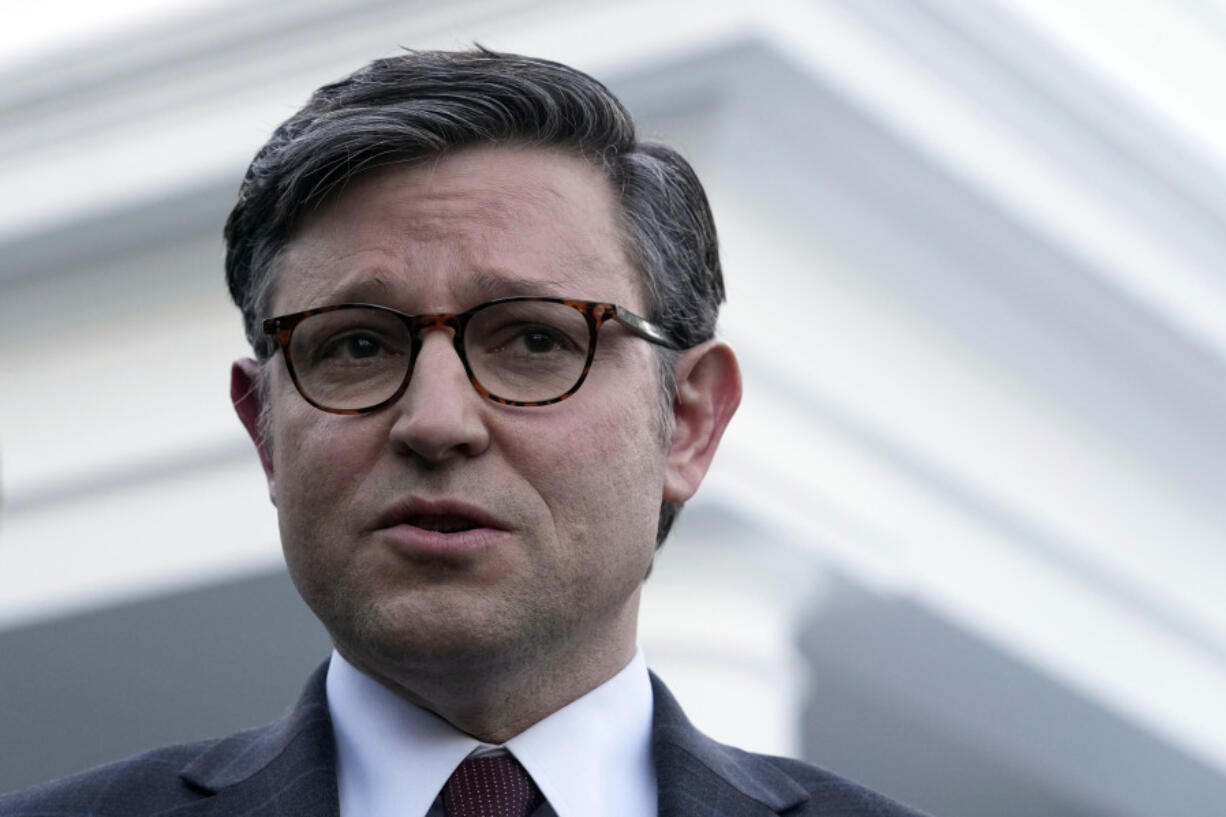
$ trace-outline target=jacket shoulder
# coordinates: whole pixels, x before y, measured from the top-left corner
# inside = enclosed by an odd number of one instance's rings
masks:
[[[0,817],[151,817],[216,797],[216,813],[236,814],[256,812],[273,795],[286,814],[312,814],[314,804],[336,802],[333,735],[326,705],[325,682],[327,662],[311,675],[296,707],[285,716],[271,724],[220,738],[166,747],[0,797]]]
[[[820,814],[824,817],[847,817],[864,815],[872,817],[928,817],[922,813],[861,785],[820,767],[791,758],[749,753],[729,747],[730,751],[769,765],[789,776],[808,792],[810,798],[797,813],[797,817]]]
[[[662,813],[675,814],[700,813],[697,809],[714,800],[724,803],[723,810],[701,810],[703,814],[786,814],[790,817],[922,817],[921,813],[822,768],[791,758],[753,753],[715,741],[697,730],[687,719],[676,700],[660,679],[653,674],[653,753],[656,763]]]
[[[139,817],[191,802],[200,797],[200,792],[181,778],[180,773],[189,762],[216,744],[216,739],[161,748],[28,788],[0,795],[0,817]]]

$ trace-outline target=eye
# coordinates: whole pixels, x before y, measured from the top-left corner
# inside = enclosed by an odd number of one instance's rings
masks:
[[[532,354],[545,354],[562,349],[567,345],[567,340],[555,331],[545,328],[534,327],[523,329],[517,337],[524,350]]]
[[[383,339],[374,334],[359,332],[351,332],[331,338],[319,346],[315,358],[320,361],[330,359],[340,361],[369,359],[389,351]]]
[[[476,314],[465,335],[466,350],[471,355],[500,360],[499,365],[538,365],[584,356],[587,350],[588,326],[583,314],[565,305],[548,301],[511,301],[491,305]]]
[[[489,353],[526,358],[542,358],[563,355],[582,354],[583,350],[578,342],[564,330],[554,326],[537,323],[507,325],[494,337],[487,346]]]
[[[345,353],[355,358],[371,357],[377,354],[380,348],[380,344],[374,339],[368,336],[351,336],[343,340],[343,346]]]

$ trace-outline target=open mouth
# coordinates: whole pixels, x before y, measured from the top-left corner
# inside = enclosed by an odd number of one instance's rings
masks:
[[[412,515],[405,520],[407,524],[426,530],[442,533],[456,533],[484,527],[470,518],[453,515]]]
[[[435,544],[448,543],[448,547],[499,539],[501,534],[510,531],[510,526],[482,507],[457,499],[447,497],[435,499],[410,496],[391,503],[372,521],[371,530],[400,530],[397,536],[418,543],[432,540]],[[430,540],[430,534],[439,535]]]

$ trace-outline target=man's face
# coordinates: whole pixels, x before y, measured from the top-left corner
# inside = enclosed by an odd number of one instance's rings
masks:
[[[270,435],[269,479],[277,507],[284,551],[293,580],[348,659],[372,668],[469,668],[604,649],[627,660],[632,650],[639,589],[652,559],[667,456],[659,440],[658,381],[651,346],[612,323],[601,330],[594,365],[581,390],[563,402],[543,407],[513,408],[483,399],[470,384],[446,329],[426,332],[408,389],[396,403],[367,415],[334,415],[309,406],[295,391],[279,353],[267,364]],[[385,168],[352,183],[300,227],[280,260],[273,295],[273,315],[346,302],[376,302],[411,314],[461,311],[495,297],[528,294],[614,302],[645,313],[640,280],[622,250],[613,196],[600,173],[570,155],[542,149],[479,146],[419,166]],[[476,526],[459,534],[434,529]]]

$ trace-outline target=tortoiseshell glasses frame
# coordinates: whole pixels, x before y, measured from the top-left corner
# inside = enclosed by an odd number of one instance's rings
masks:
[[[618,304],[544,296],[512,296],[484,302],[463,312],[411,315],[386,306],[368,303],[348,303],[316,308],[266,319],[262,328],[282,352],[290,377],[300,395],[311,405],[323,411],[338,414],[361,414],[376,411],[398,400],[408,387],[421,345],[422,333],[428,330],[447,328],[453,331],[453,345],[475,390],[484,397],[499,404],[521,407],[545,406],[562,401],[575,394],[587,378],[595,356],[599,329],[607,322],[616,321],[636,336],[653,344],[675,350],[682,348],[660,327]],[[582,315],[587,327],[588,337],[585,359],[574,383],[561,394],[546,399],[532,400],[515,400],[493,393],[480,382],[470,362],[465,344],[465,334],[472,318],[493,307],[517,303],[546,303],[564,305]],[[339,408],[322,403],[305,388],[294,363],[291,340],[295,329],[308,318],[338,310],[375,310],[384,316],[394,316],[405,328],[411,341],[411,349],[403,376],[394,392],[371,405]]]

